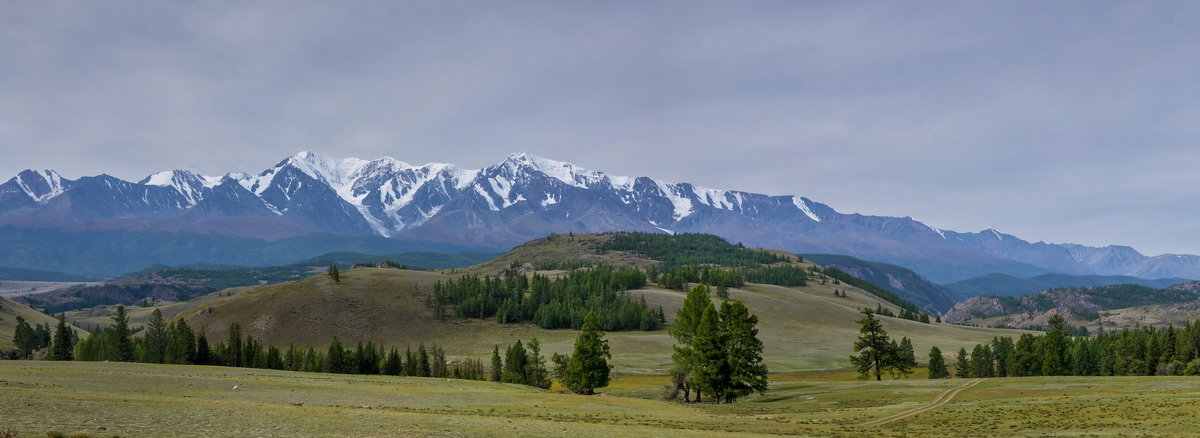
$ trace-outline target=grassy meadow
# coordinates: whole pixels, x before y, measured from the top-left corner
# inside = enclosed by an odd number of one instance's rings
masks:
[[[172,303],[161,307],[165,318],[185,318],[191,326],[205,332],[211,342],[225,342],[229,325],[236,321],[247,335],[282,348],[292,344],[323,349],[336,334],[344,344],[371,341],[391,348],[436,343],[452,358],[471,357],[489,358],[493,347],[538,337],[547,357],[556,352],[569,353],[579,332],[572,330],[545,330],[531,324],[497,324],[494,319],[483,320],[452,317],[439,322],[425,302],[435,283],[450,277],[436,272],[364,268],[344,271],[342,281],[337,285],[324,274],[289,283],[220,291],[182,303]],[[846,367],[854,338],[858,335],[859,308],[881,305],[898,312],[898,308],[851,286],[813,283],[808,286],[792,288],[755,284],[731,290],[731,298],[743,301],[759,319],[759,336],[765,344],[764,360],[773,372],[792,372]],[[996,336],[1019,336],[1021,331],[940,324],[927,324],[895,318],[882,318],[884,326],[893,337],[911,337],[920,360],[933,344],[948,353],[989,341]],[[665,330],[607,332],[618,374],[666,374],[674,341]],[[651,307],[662,307],[670,321],[686,295],[680,291],[649,287],[629,292],[644,297]],[[68,319],[83,326],[104,325],[110,321],[111,307],[68,313]],[[153,307],[129,307],[131,326],[142,325],[149,317]],[[834,297],[834,289],[845,291],[847,297]]]
[[[927,407],[941,394],[969,383],[964,379],[929,380],[916,378],[878,382],[856,380],[851,373],[834,371],[773,375],[770,391],[727,405],[688,405],[659,399],[667,379],[661,376],[618,377],[600,396],[581,396],[500,383],[421,378],[343,375],[213,367],[109,363],[64,363],[33,361],[0,361],[0,432],[7,430],[21,437],[44,436],[49,431],[107,436],[251,436],[274,437],[317,436],[596,436],[779,436],[847,437],[868,436],[1190,436],[1200,429],[1200,380],[1179,377],[1041,378],[987,379],[964,390],[947,403],[886,424],[863,424]]]

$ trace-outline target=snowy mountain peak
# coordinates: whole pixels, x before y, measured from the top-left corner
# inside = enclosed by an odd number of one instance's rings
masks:
[[[545,158],[522,152],[508,156],[502,165],[507,166],[513,169],[513,174],[520,173],[516,170],[531,170],[539,172],[575,187],[586,188],[590,185],[607,181],[615,188],[622,188],[627,189],[631,182],[631,178],[618,176],[612,177],[603,172],[589,170],[570,163]]]
[[[56,171],[50,170],[32,171],[34,170],[25,170],[19,174],[15,179],[20,188],[31,198],[36,202],[40,204],[64,192],[65,188],[64,180]]]

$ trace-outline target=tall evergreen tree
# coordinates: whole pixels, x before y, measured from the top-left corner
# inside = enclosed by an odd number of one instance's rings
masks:
[[[1014,347],[1012,338],[1008,337],[994,337],[991,346],[992,354],[995,361],[995,375],[998,377],[1010,376],[1009,367],[1009,359],[1012,355]]]
[[[528,385],[545,389],[550,389],[551,383],[546,365],[545,357],[540,352],[540,341],[535,337],[530,340],[527,345],[526,374],[526,380]]]
[[[417,371],[417,376],[422,377],[431,377],[431,368],[429,356],[425,346],[422,341],[419,345],[417,354],[418,358]]]
[[[39,342],[36,332],[27,322],[23,317],[18,315],[16,318],[16,328],[14,333],[13,342],[18,351],[18,355],[22,358],[29,358]]]
[[[568,361],[564,374],[564,386],[576,393],[590,395],[594,394],[596,388],[604,387],[608,385],[611,366],[608,361],[611,357],[608,343],[604,338],[604,332],[600,330],[596,316],[592,311],[585,316],[581,333],[575,343],[574,351]]]
[[[51,354],[50,356],[51,360],[68,361],[74,359],[74,344],[72,334],[65,321],[65,315],[59,314],[58,323],[56,327],[52,344]]]
[[[197,338],[197,344],[196,363],[202,365],[209,365],[213,363],[209,346],[206,335],[201,331],[200,335]]]
[[[324,372],[333,373],[345,373],[347,360],[345,356],[345,350],[339,339],[335,335],[332,339],[328,348],[323,369]]]
[[[418,361],[410,346],[406,346],[406,351],[404,365],[404,376],[418,376]]]
[[[766,391],[768,370],[762,359],[763,343],[757,337],[758,331],[756,327],[758,320],[757,316],[751,314],[741,301],[726,301],[721,304],[720,323],[725,343],[724,352],[729,374],[727,381],[728,389],[725,393],[725,403],[731,403],[738,398],[755,392],[762,393]]]
[[[527,384],[526,373],[527,358],[525,349],[520,340],[518,340],[506,350],[505,362],[504,369],[501,380],[506,383]]]
[[[869,309],[861,310],[865,317],[857,322],[861,325],[860,336],[854,345],[854,349],[859,355],[850,356],[851,361],[858,371],[860,378],[867,379],[873,375],[877,381],[881,379],[882,373],[893,369],[895,365],[895,359],[896,355],[889,338],[880,321],[874,316],[875,312]]]
[[[977,344],[974,348],[971,355],[971,376],[979,378],[988,378],[992,377],[994,373],[993,359],[989,346],[985,344]]]
[[[911,374],[913,369],[917,366],[917,361],[914,348],[911,341],[907,337],[903,337],[895,350],[897,355],[896,362],[896,370],[893,374],[898,377],[906,377]]]
[[[503,363],[498,350],[498,345],[494,347],[491,361],[490,374],[491,380],[497,382],[501,381],[503,376]]]
[[[166,325],[162,315],[161,310],[156,308],[153,312],[150,319],[146,324],[145,336],[143,339],[145,346],[145,355],[142,359],[143,362],[152,363],[163,363],[165,359],[166,348],[168,341]]]
[[[394,346],[388,354],[383,367],[383,374],[397,376],[401,374],[403,370],[402,367],[402,361],[397,349]]]
[[[1068,335],[1065,328],[1065,320],[1061,315],[1055,314],[1047,321],[1052,328],[1042,338],[1041,357],[1042,355],[1041,375],[1048,376],[1056,376],[1065,375],[1068,370],[1067,352],[1069,345]]]
[[[929,355],[928,375],[930,379],[939,379],[949,377],[949,372],[946,366],[944,358],[941,351],[937,346],[932,346]]]
[[[724,350],[728,340],[720,328],[719,315],[711,307],[704,310],[693,341],[696,359],[694,366],[694,381],[698,391],[707,394],[719,403],[725,396],[729,388],[729,370],[727,358]],[[697,402],[701,401],[698,395]]]
[[[700,393],[695,381],[695,370],[698,361],[697,354],[693,344],[697,329],[703,314],[707,310],[714,310],[707,286],[698,285],[690,290],[668,331],[670,335],[676,339],[672,355],[673,367],[671,372],[673,379],[674,393],[683,392],[685,401],[690,401],[690,394],[692,390],[696,390],[696,401],[700,400]]]
[[[972,367],[965,348],[960,348],[957,356],[956,363],[955,376],[959,378],[968,378],[972,376]]]
[[[235,367],[244,366],[246,361],[244,357],[245,351],[240,325],[235,322],[230,325],[228,333],[228,338],[226,360],[228,366]],[[339,372],[335,370],[327,370],[327,372]]]
[[[113,336],[115,340],[117,354],[116,356],[118,361],[129,362],[133,361],[135,357],[135,351],[133,343],[131,339],[131,333],[128,324],[128,316],[123,305],[118,305],[115,314],[112,318],[114,322],[112,329]]]

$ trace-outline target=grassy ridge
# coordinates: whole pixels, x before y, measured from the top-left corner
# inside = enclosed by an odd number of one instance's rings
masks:
[[[164,307],[164,314],[186,318],[190,326],[204,331],[211,341],[224,341],[230,323],[238,322],[246,334],[281,347],[291,344],[321,348],[336,334],[345,344],[368,340],[388,346],[398,346],[437,343],[452,357],[489,357],[494,345],[508,345],[518,339],[540,338],[545,354],[571,351],[577,332],[572,330],[543,330],[531,324],[498,324],[494,318],[487,320],[454,318],[439,322],[426,304],[434,283],[450,276],[434,272],[362,268],[343,272],[344,279],[339,285],[322,275],[299,281],[207,295],[188,304]],[[730,291],[733,299],[741,300],[760,318],[759,335],[766,347],[765,360],[772,371],[781,372],[845,367],[858,329],[859,308],[882,305],[895,311],[900,309],[852,286],[827,284],[793,288],[768,285],[750,284]],[[607,335],[613,348],[618,373],[665,373],[669,367],[673,341],[664,330],[648,332],[612,332]],[[884,318],[885,327],[896,337],[906,336],[914,340],[917,351],[926,351],[934,344],[947,351],[988,341],[995,336],[1019,336],[1019,331],[921,323],[893,318]],[[662,306],[669,322],[683,302],[684,292],[649,287],[629,292],[645,299],[651,308]],[[106,323],[106,314],[89,316],[78,314],[80,323]],[[135,325],[152,309],[136,308],[133,321]],[[847,297],[834,297],[835,288],[846,292]]]

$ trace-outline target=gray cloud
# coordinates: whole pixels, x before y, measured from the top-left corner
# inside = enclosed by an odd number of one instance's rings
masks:
[[[210,174],[232,171],[256,172],[299,150],[367,158],[389,155],[413,163],[444,161],[474,168],[496,162],[511,152],[525,151],[617,174],[646,175],[709,186],[779,194],[801,194],[848,212],[912,216],[938,227],[969,231],[992,227],[1033,240],[1094,244],[1130,244],[1145,252],[1200,252],[1200,235],[1189,226],[1200,211],[1200,185],[1196,184],[1200,111],[1198,8],[1189,2],[711,2],[301,2],[180,3],[173,2],[5,3],[0,12],[0,177],[28,168],[55,168],[70,178],[105,172],[131,180],[166,168],[187,168]]]

